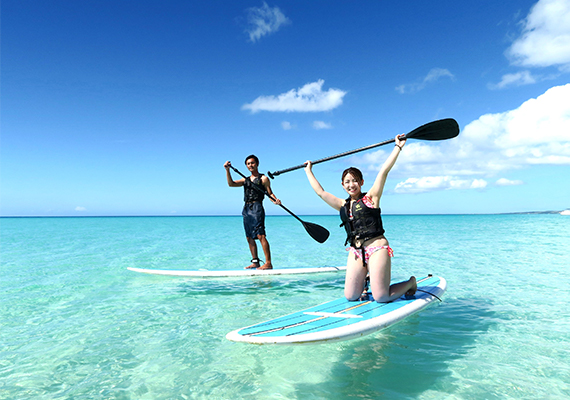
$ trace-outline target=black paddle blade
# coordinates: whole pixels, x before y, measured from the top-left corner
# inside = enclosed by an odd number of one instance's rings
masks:
[[[449,118],[431,122],[417,128],[405,135],[407,139],[411,138],[425,140],[444,140],[456,137],[459,133],[459,125],[453,118]]]
[[[328,230],[323,227],[319,225],[308,222],[303,221],[303,225],[305,228],[308,234],[315,240],[320,243],[324,243],[328,238],[330,234]]]

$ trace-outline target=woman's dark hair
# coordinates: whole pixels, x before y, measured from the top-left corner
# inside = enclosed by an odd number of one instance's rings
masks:
[[[362,173],[358,168],[354,167],[351,167],[343,171],[341,182],[343,182],[346,175],[350,173],[350,174],[360,182],[363,181],[363,177]]]
[[[247,160],[251,159],[255,159],[254,160],[259,167],[259,161],[258,157],[254,156],[256,155],[250,154],[252,155],[247,156],[245,160],[245,164],[247,165]]]

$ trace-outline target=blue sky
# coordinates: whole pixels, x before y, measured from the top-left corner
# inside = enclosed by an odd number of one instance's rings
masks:
[[[389,139],[436,119],[455,118],[462,129],[458,138],[440,142],[409,141],[388,179],[381,205],[384,213],[488,213],[570,209],[570,0],[436,1],[144,1],[6,0],[2,1],[1,94],[1,216],[182,215],[239,215],[242,207],[242,190],[227,187],[223,165],[227,159],[245,173],[244,157],[254,152],[260,159],[260,171],[275,171]],[[312,191],[302,169],[275,177],[271,187],[287,207],[299,215],[334,213]],[[340,171],[352,165],[362,168],[368,188],[391,146],[316,165],[314,171],[326,190],[342,197]],[[280,208],[267,203],[267,214],[286,214]]]

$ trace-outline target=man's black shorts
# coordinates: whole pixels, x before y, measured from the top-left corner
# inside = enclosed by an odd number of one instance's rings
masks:
[[[244,226],[246,237],[256,239],[258,238],[258,235],[265,235],[265,228],[264,224],[265,218],[265,212],[263,207],[262,202],[255,202],[251,203],[245,203],[242,213]]]

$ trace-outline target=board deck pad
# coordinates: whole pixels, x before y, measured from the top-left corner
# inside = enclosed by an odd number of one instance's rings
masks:
[[[439,301],[441,296],[445,292],[447,284],[444,278],[433,276],[428,276],[418,280],[418,290],[414,296],[403,296],[389,303],[378,303],[373,300],[348,301],[344,298],[337,299],[320,305],[271,320],[233,331],[227,334],[226,338],[233,341],[257,344],[305,344],[346,340],[366,335],[385,328],[419,311],[435,301]]]
[[[326,273],[333,273],[346,270],[346,266],[342,266],[338,267],[319,267],[297,268],[287,268],[264,270],[254,269],[232,270],[208,270],[204,269],[196,270],[167,270],[127,267],[128,270],[136,272],[157,275],[171,276],[190,277],[200,278],[219,277],[236,277],[259,276],[288,275]]]

